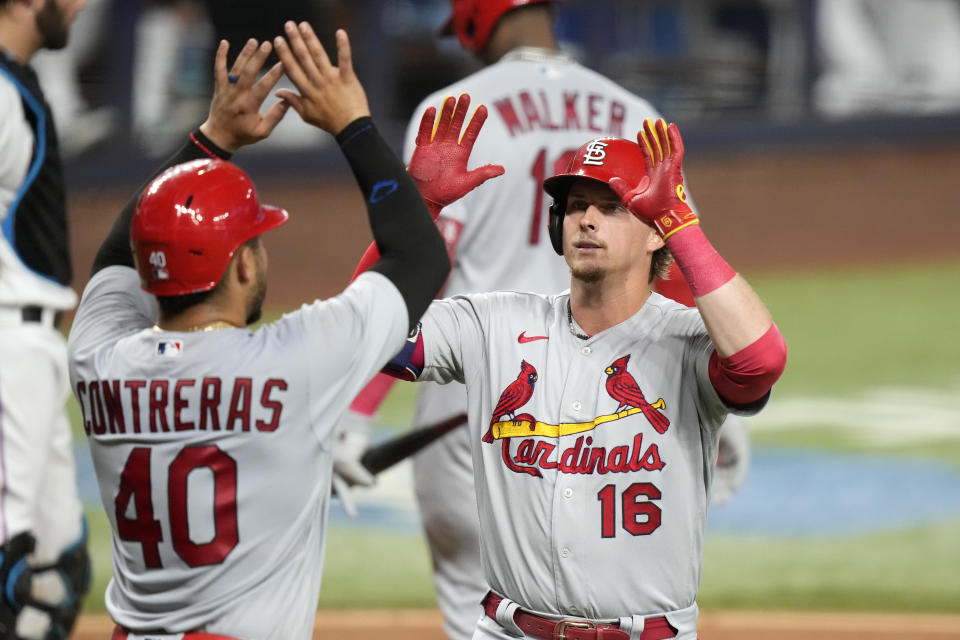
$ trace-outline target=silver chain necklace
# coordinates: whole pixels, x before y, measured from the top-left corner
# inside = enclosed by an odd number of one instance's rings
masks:
[[[578,331],[575,327],[574,321],[572,317],[572,312],[570,302],[568,298],[568,326],[571,334],[576,337],[582,340],[589,340],[590,336],[584,334]]]

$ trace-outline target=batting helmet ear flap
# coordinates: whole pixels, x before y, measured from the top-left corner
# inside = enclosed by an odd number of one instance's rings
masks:
[[[549,236],[553,247],[557,254],[563,255],[562,235],[563,231],[563,221],[565,213],[565,202],[555,199],[549,208],[548,227]]]

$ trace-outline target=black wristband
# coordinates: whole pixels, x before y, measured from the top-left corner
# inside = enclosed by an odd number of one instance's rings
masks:
[[[229,160],[233,154],[223,149],[217,145],[204,134],[198,126],[190,135],[190,140],[205,153],[212,158],[218,158],[224,160]]]
[[[341,149],[345,149],[346,146],[356,139],[356,137],[370,129],[374,129],[372,118],[369,116],[365,116],[356,119],[348,125],[339,133],[335,137]]]

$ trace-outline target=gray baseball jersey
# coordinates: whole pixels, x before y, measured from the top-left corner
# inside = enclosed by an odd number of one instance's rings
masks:
[[[444,97],[468,92],[475,105],[486,104],[490,114],[471,154],[471,167],[489,163],[504,164],[507,173],[495,180],[495,188],[479,188],[444,209],[437,223],[455,252],[452,271],[444,292],[445,296],[501,290],[558,293],[569,287],[569,270],[563,258],[553,251],[546,228],[550,198],[542,191],[541,182],[564,166],[572,153],[591,137],[612,136],[634,139],[645,118],[659,118],[657,111],[647,102],[559,52],[535,48],[518,48],[504,56],[501,60],[427,97],[417,108],[407,130],[403,157],[411,158],[423,109],[440,105]],[[463,432],[451,433],[414,461],[414,477],[420,510],[433,555],[434,579],[449,638],[456,640],[469,639],[481,610],[479,602],[486,590],[476,550],[476,514],[467,440]],[[465,411],[466,397],[463,386],[423,383],[418,392],[414,421],[416,427],[431,425]]]
[[[366,272],[337,297],[307,305],[256,331],[238,329],[171,333],[156,329],[156,300],[142,291],[136,270],[111,266],[95,274],[85,290],[69,340],[71,383],[80,403],[104,505],[112,526],[114,576],[106,591],[107,610],[118,623],[135,629],[204,630],[244,638],[311,638],[320,581],[330,492],[332,429],[355,394],[403,344],[408,319],[405,303],[395,286],[380,273]]]
[[[584,341],[573,334],[578,330],[568,319],[568,294],[553,296],[513,293],[466,295],[435,302],[421,321],[426,363],[420,379],[466,384],[481,531],[481,552],[486,577],[492,589],[534,612],[599,619],[665,614],[684,639],[695,637],[696,605],[709,486],[717,453],[718,430],[728,410],[709,381],[708,363],[714,348],[698,312],[655,294],[629,319]]]

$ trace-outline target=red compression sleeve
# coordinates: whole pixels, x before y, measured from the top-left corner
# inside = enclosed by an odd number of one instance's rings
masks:
[[[380,257],[379,249],[374,241],[366,250],[356,268],[351,278],[350,282],[352,282],[361,274],[368,270]],[[441,211],[442,207],[435,203],[425,200],[425,203],[434,221],[436,221]],[[450,250],[448,245],[448,255]]]
[[[666,244],[685,278],[694,297],[700,297],[713,291],[732,279],[737,274],[716,251],[707,239],[699,225],[692,225],[668,237]]]
[[[424,199],[424,201],[430,214],[435,222],[437,220],[441,212],[443,205],[437,203],[430,200]]]
[[[397,379],[379,372],[358,394],[350,406],[350,410],[365,416],[372,416],[375,414],[385,398],[397,381]]]
[[[757,401],[767,394],[784,371],[787,353],[785,341],[774,322],[766,333],[753,343],[729,357],[722,358],[714,351],[709,364],[709,377],[718,394],[729,404],[736,406],[745,406]]]
[[[378,373],[358,394],[350,406],[350,410],[366,416],[373,416],[399,378],[385,373]],[[375,243],[371,243],[359,262],[352,277],[351,282],[364,272],[379,259],[380,255]],[[462,228],[462,224],[450,221],[454,226],[449,226],[450,232],[445,231],[448,227],[438,224],[441,228],[451,261]],[[425,201],[432,216],[436,222],[442,207],[429,201]],[[419,351],[421,361],[417,363],[422,370],[422,345]]]
[[[693,295],[684,277],[676,263],[674,261],[670,266],[667,279],[655,278],[654,283],[654,290],[658,293],[675,301],[690,307],[695,307]]]
[[[360,275],[369,269],[380,258],[380,254],[375,242],[373,242],[366,250],[356,268],[350,282],[352,282]]]

